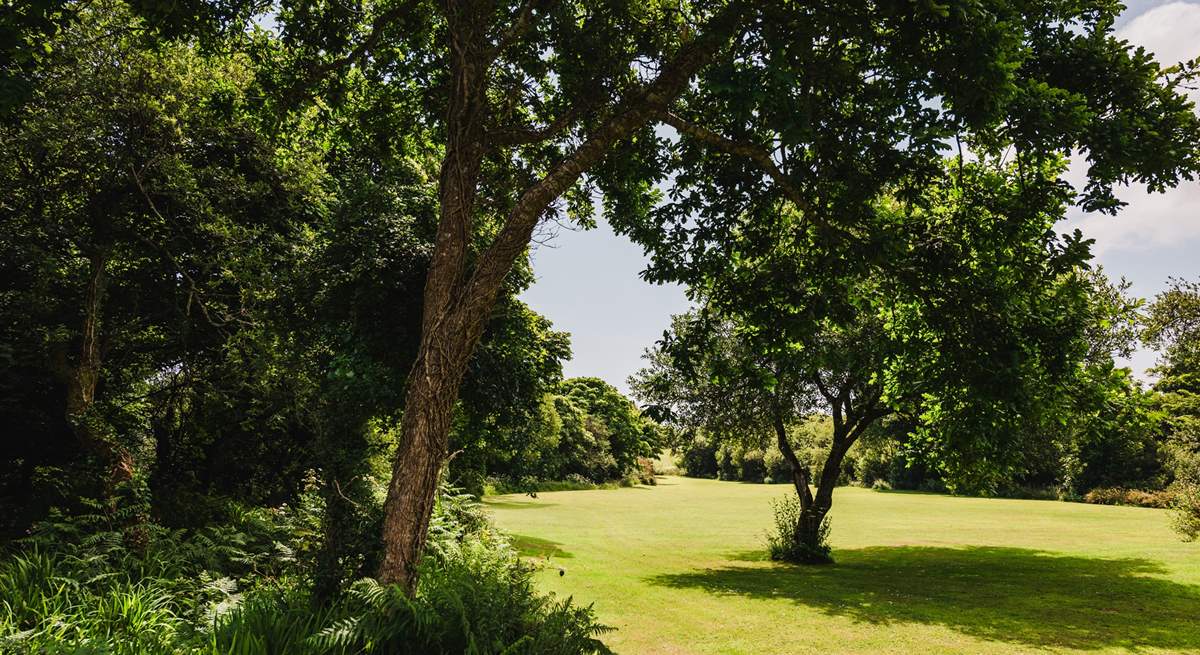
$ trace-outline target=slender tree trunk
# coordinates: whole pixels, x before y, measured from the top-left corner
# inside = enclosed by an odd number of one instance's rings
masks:
[[[800,543],[804,545],[811,556],[807,563],[824,563],[829,561],[828,556],[820,556],[823,546],[821,536],[821,528],[830,508],[814,504],[808,508],[802,510],[796,526],[795,539]]]
[[[125,494],[130,491],[124,484],[134,480],[135,464],[131,452],[115,441],[105,421],[95,412],[95,402],[103,365],[101,335],[104,291],[107,283],[108,253],[96,247],[88,255],[88,273],[82,310],[83,314],[78,351],[71,358],[65,346],[55,354],[55,365],[66,391],[64,416],[82,451],[95,457],[103,468],[101,483],[107,512],[122,528],[126,544],[131,548],[140,550],[146,546],[148,539],[147,523],[149,514],[135,499],[133,504]]]
[[[832,507],[832,494],[839,478],[846,454],[868,426],[883,413],[872,401],[864,411],[842,414],[842,406],[834,406],[834,432],[830,451],[822,468],[817,484],[817,491],[808,507],[803,507],[796,529],[797,540],[808,547],[810,553],[820,553],[824,546],[821,542],[821,526]],[[818,562],[826,562],[831,561],[828,557],[814,559]]]
[[[807,510],[813,503],[813,498],[809,484],[807,468],[802,465],[791,446],[787,434],[782,412],[779,407],[779,402],[777,398],[772,423],[776,434],[778,447],[791,469],[793,484],[800,501],[802,511]]]
[[[65,350],[60,352],[57,368],[66,388],[65,418],[82,450],[98,457],[107,470],[105,485],[110,495],[116,484],[131,480],[134,472],[134,464],[130,453],[113,442],[94,412],[95,397],[102,369],[101,332],[103,298],[107,280],[108,256],[101,249],[95,249],[88,256],[89,267],[84,299],[79,349],[72,364]]]
[[[831,561],[827,556],[820,556],[826,545],[822,543],[821,527],[832,507],[832,493],[837,481],[846,454],[850,445],[841,430],[835,430],[832,446],[824,464],[817,485],[817,491],[808,508],[803,508],[796,528],[797,540],[804,545],[813,556],[813,562],[818,563]]]
[[[827,558],[816,557],[820,552],[820,528],[829,509],[829,503],[820,504],[820,494],[822,487],[818,487],[818,496],[814,498],[809,485],[808,472],[796,455],[787,437],[785,425],[777,398],[773,419],[773,426],[776,433],[778,447],[791,468],[794,486],[800,501],[801,511],[794,529],[794,539],[808,548],[808,552],[813,553],[812,562],[828,561]]]

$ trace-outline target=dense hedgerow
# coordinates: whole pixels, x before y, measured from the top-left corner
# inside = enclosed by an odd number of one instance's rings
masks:
[[[320,507],[310,505],[276,510],[245,510],[223,527],[186,532],[147,525],[142,543],[132,548],[126,530],[113,529],[102,514],[55,520],[42,524],[0,560],[0,652],[18,655],[73,653],[149,655],[184,653],[200,655],[336,655],[354,653],[513,653],[560,655],[609,652],[598,637],[609,629],[597,623],[591,609],[535,592],[532,573],[470,497],[445,491],[438,500],[418,593],[409,599],[398,588],[363,579],[329,601],[319,603],[313,595],[309,564]]]
[[[1166,491],[1147,491],[1114,487],[1112,488],[1095,488],[1085,494],[1082,499],[1088,503],[1094,504],[1117,505],[1125,505],[1165,509],[1172,506],[1173,493]]]

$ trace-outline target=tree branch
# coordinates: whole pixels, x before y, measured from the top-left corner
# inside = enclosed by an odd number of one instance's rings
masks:
[[[511,25],[498,39],[496,45],[489,53],[488,61],[492,62],[509,47],[524,35],[534,22],[534,10],[544,9],[553,4],[557,0],[527,0],[518,11]]]
[[[384,30],[402,17],[408,15],[418,5],[418,0],[408,0],[377,16],[372,22],[369,32],[365,38],[347,54],[313,68],[307,76],[307,83],[312,84],[329,73],[351,65],[374,49],[382,37]]]
[[[767,174],[791,202],[799,208],[806,217],[824,225],[818,218],[814,208],[773,160],[766,149],[754,144],[734,140],[701,126],[689,122],[669,111],[660,112],[660,120],[683,134],[708,144],[728,154],[744,157],[755,163],[763,172]]]
[[[742,9],[740,3],[732,3],[722,9],[709,23],[710,29],[682,47],[653,80],[618,103],[613,114],[568,157],[553,167],[537,182],[524,191],[510,212],[494,242],[480,255],[479,262],[467,286],[464,306],[471,307],[480,302],[489,304],[503,278],[511,268],[512,263],[528,244],[534,228],[547,208],[587,170],[603,158],[614,143],[628,136],[644,125],[684,91],[692,78],[731,37],[738,28]]]
[[[541,128],[523,127],[514,127],[498,128],[488,136],[488,146],[506,147],[524,145],[541,142],[563,131],[594,106],[595,102],[585,102],[573,106],[551,122]]]
[[[210,325],[222,332],[229,319],[218,322],[213,319],[208,309],[203,293],[195,280],[163,245],[139,232],[138,237],[145,243],[158,250],[165,259],[188,284],[189,288],[188,302],[186,313],[190,314],[190,307],[194,298],[204,318]],[[140,175],[131,165],[129,169],[139,191],[147,203],[148,207],[155,216],[165,223],[171,222],[161,213],[143,185]]]

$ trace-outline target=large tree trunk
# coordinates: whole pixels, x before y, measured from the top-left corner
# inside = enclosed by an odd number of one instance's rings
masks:
[[[440,472],[445,454],[453,409],[457,397],[459,373],[431,370],[426,359],[421,359],[410,376],[401,428],[401,439],[397,449],[386,503],[383,529],[384,553],[379,576],[383,582],[402,584],[410,592],[414,590],[417,582],[417,569],[426,539]]]
[[[447,142],[439,177],[440,214],[433,258],[424,291],[421,341],[415,363],[408,376],[400,435],[384,510],[383,538],[384,552],[379,573],[382,582],[400,584],[411,593],[416,587],[417,568],[425,543],[439,475],[446,451],[453,410],[467,363],[481,335],[484,321],[512,261],[503,264],[503,273],[476,286],[467,277],[468,250],[473,231],[478,182],[484,152],[483,123],[486,112],[485,77],[488,64],[484,28],[477,13],[460,6],[448,14],[453,85],[447,113]]]

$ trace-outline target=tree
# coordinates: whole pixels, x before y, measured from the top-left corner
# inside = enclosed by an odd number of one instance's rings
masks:
[[[1143,390],[1128,368],[1118,367],[1114,358],[1130,356],[1137,341],[1142,300],[1128,296],[1129,283],[1123,280],[1113,283],[1100,268],[1078,273],[1086,301],[1078,308],[1084,350],[1077,362],[1055,386],[1038,391],[1037,411],[1027,413],[1018,430],[1027,434],[1026,459],[1013,482],[1056,487],[1063,493],[1081,495],[1097,487],[1158,487],[1163,473],[1156,414],[1151,407],[1151,395]]]
[[[1177,528],[1185,538],[1194,539],[1200,536],[1200,282],[1172,279],[1167,290],[1157,295],[1148,308],[1142,335],[1146,343],[1159,350],[1161,354],[1159,365],[1153,370],[1160,376],[1154,387],[1157,394],[1155,405],[1165,414],[1164,427],[1172,454],[1175,481],[1173,485]]]
[[[775,345],[763,342],[754,328],[733,319],[696,314],[676,316],[665,345],[646,353],[651,365],[630,379],[639,398],[692,437],[702,434],[720,441],[741,442],[759,446],[772,439],[789,467],[800,510],[792,527],[792,541],[802,548],[789,556],[805,562],[828,562],[828,552],[822,543],[822,527],[832,504],[832,496],[847,452],[874,422],[894,412],[883,400],[881,378],[875,374],[885,366],[887,343],[878,316],[868,310],[849,323],[828,322],[804,344]],[[825,412],[832,420],[831,439],[815,474],[797,454],[790,435],[793,427],[808,417]]]
[[[1054,183],[1056,168],[1045,168],[1039,185],[1023,178],[1017,170],[985,162],[948,166],[946,175],[910,205],[886,199],[876,204],[878,233],[888,237],[886,265],[864,257],[831,254],[819,247],[820,231],[802,225],[789,232],[794,238],[773,251],[733,241],[721,279],[756,281],[757,294],[705,310],[717,321],[677,321],[662,351],[650,355],[653,366],[635,382],[641,398],[682,419],[682,426],[724,439],[755,438],[769,430],[791,468],[799,505],[793,541],[801,546],[792,556],[808,561],[826,559],[820,532],[848,451],[874,423],[895,413],[918,418],[922,437],[950,480],[973,484],[1002,476],[1021,453],[1020,445],[997,435],[1012,434],[1038,384],[1056,385],[1084,352],[1081,275],[1073,273],[1088,253],[1077,237],[1059,238],[1049,229],[1065,210],[1065,196]],[[818,412],[831,417],[832,435],[818,475],[812,477],[789,441],[789,425]],[[791,281],[821,279],[817,289],[792,290]]]
[[[103,3],[79,9],[79,19],[66,27],[43,58],[37,85],[1,127],[0,262],[3,349],[8,364],[2,379],[5,425],[28,431],[26,439],[5,440],[5,461],[19,461],[13,476],[26,493],[39,466],[68,466],[88,458],[96,465],[84,475],[71,476],[75,487],[113,499],[117,487],[140,481],[152,457],[152,437],[145,428],[157,398],[173,390],[175,374],[219,349],[243,326],[249,307],[245,281],[263,276],[282,251],[287,232],[319,206],[308,192],[318,172],[298,140],[264,136],[251,109],[255,75],[244,56],[206,55],[183,43],[145,50],[132,15],[120,6]]]
[[[607,449],[613,460],[612,468],[608,473],[608,479],[615,479],[634,469],[639,458],[653,457],[660,448],[653,427],[642,415],[635,405],[614,387],[599,378],[570,378],[563,383],[562,395],[585,414],[585,428],[597,437],[607,439]]]
[[[445,447],[446,417],[465,363],[503,276],[543,215],[586,174],[604,195],[609,220],[651,245],[663,241],[647,232],[675,234],[695,213],[743,220],[742,203],[765,209],[786,197],[813,223],[849,227],[863,202],[899,175],[930,169],[939,140],[969,130],[979,145],[999,148],[1014,142],[1033,168],[1042,153],[1082,146],[1092,162],[1086,205],[1114,208],[1107,184],[1132,174],[1159,189],[1197,167],[1197,120],[1171,80],[1163,80],[1147,55],[1132,53],[1110,36],[1112,9],[1050,3],[1015,14],[1002,4],[973,10],[878,11],[853,3],[814,10],[764,3],[689,7],[677,14],[663,6],[608,5],[602,10],[573,2],[515,7],[452,5],[442,15],[451,50],[421,51],[448,60],[452,74],[439,123],[445,127],[438,248],[426,293],[422,346],[408,386],[405,416],[385,526],[388,551],[381,577],[412,584],[412,567],[423,540],[432,487]],[[476,214],[495,207],[502,226],[469,266],[467,253]],[[687,199],[655,212],[653,182],[678,164],[675,189]],[[684,135],[679,155],[663,160],[671,147],[650,130],[654,121],[664,121]],[[783,166],[761,148],[747,144],[775,143]],[[772,234],[771,223],[754,213],[758,234]],[[731,227],[727,222],[707,244],[724,242]],[[944,99],[940,113],[924,101],[932,95]],[[654,248],[659,261],[680,259]],[[1121,133],[1119,145],[1103,135]],[[495,175],[516,168],[520,176]],[[703,231],[720,221],[701,221]]]
[[[1197,168],[1198,120],[1177,88],[1185,74],[1164,75],[1152,58],[1111,36],[1117,5],[1049,0],[1016,6],[1001,2],[956,6],[841,2],[813,7],[781,2],[605,3],[529,2],[383,2],[352,9],[338,3],[288,2],[276,17],[289,51],[288,97],[304,97],[308,89],[336,99],[339,79],[351,68],[393,91],[414,129],[426,130],[440,157],[438,235],[424,295],[420,347],[405,389],[405,410],[386,511],[381,579],[413,587],[460,383],[505,277],[543,219],[556,213],[587,215],[593,190],[602,194],[609,222],[649,246],[656,265],[651,278],[698,280],[734,233],[771,242],[779,233],[771,217],[783,201],[831,234],[830,248],[839,249],[871,237],[856,225],[879,192],[903,178],[919,189],[923,174],[941,167],[939,149],[957,135],[978,149],[999,153],[1014,144],[1026,168],[1036,168],[1046,157],[1081,149],[1091,162],[1084,205],[1109,211],[1118,205],[1108,187],[1134,178],[1160,190]],[[654,132],[656,122],[673,126],[681,138],[667,140]],[[657,183],[670,179],[672,201],[664,204]]]

